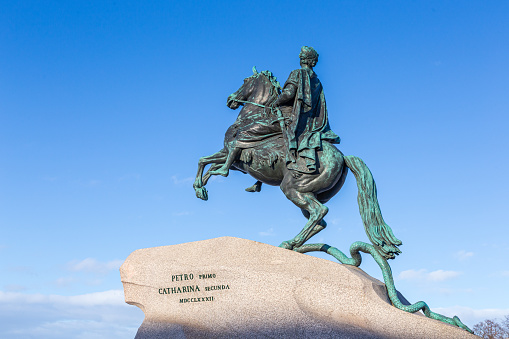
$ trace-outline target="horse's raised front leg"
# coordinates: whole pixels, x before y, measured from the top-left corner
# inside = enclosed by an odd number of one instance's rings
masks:
[[[229,175],[229,170],[231,166],[233,163],[241,153],[242,149],[238,147],[232,147],[232,148],[229,153],[225,160],[223,165],[218,169],[210,172],[211,175],[220,175],[226,177]]]
[[[216,170],[222,167],[222,163],[215,163],[211,165],[211,167],[205,173],[202,178],[203,182],[203,186],[207,185],[208,180],[212,177],[212,176],[211,172]]]
[[[322,220],[328,212],[328,208],[319,202],[312,192],[304,193],[299,192],[294,188],[284,182],[282,183],[281,188],[289,200],[290,200],[295,204],[302,209],[303,213],[309,220],[299,234],[289,241],[285,241],[279,246],[284,248],[291,249],[302,246],[306,241],[326,227],[326,223]]]
[[[222,164],[226,159],[226,153],[224,149],[218,152],[217,152],[212,155],[200,158],[198,164],[198,169],[195,181],[193,184],[193,188],[195,189],[196,195],[199,198],[203,200],[208,200],[207,190],[203,187],[206,183],[203,182],[203,174],[205,166],[209,164],[214,163]]]

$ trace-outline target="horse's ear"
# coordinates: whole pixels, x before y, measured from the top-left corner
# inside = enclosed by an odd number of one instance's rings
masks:
[[[256,66],[253,66],[252,70],[254,75],[257,75],[258,73],[257,69],[256,71]]]

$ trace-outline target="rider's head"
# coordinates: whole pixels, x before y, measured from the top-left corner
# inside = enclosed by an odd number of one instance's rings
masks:
[[[301,65],[307,65],[311,67],[314,67],[318,61],[318,56],[319,56],[315,49],[313,47],[303,46],[299,55]]]

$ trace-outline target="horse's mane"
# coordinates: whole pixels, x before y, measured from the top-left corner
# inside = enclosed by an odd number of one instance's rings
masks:
[[[253,67],[253,71],[257,73],[253,74],[256,76],[260,75],[260,74],[265,76],[269,81],[271,85],[269,101],[268,99],[268,105],[270,105],[274,103],[277,99],[279,95],[282,91],[282,88],[276,77],[275,77],[271,71],[267,70],[261,71],[262,72],[257,72],[255,67]]]
[[[264,75],[268,78],[272,85],[278,92],[278,95],[282,90],[282,88],[280,84],[277,80],[277,76],[276,78],[271,71],[266,70],[261,72],[260,73]]]

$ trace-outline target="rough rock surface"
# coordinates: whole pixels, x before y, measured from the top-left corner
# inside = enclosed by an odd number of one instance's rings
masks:
[[[394,308],[388,299],[384,284],[364,273],[361,269],[298,253],[254,241],[229,237],[224,237],[197,242],[137,250],[130,255],[120,269],[126,302],[142,309],[146,317],[138,332],[135,339],[184,338],[455,338],[477,338],[462,329],[425,317],[421,314],[411,314]]]

